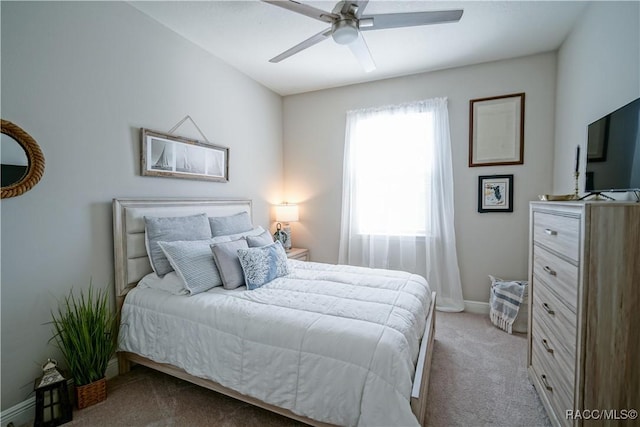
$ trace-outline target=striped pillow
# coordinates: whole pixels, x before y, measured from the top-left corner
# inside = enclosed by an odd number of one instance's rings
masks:
[[[166,258],[158,243],[161,241],[165,242],[174,241],[190,241],[211,238],[211,231],[209,222],[205,213],[180,217],[144,217],[145,225],[145,242],[151,265],[156,274],[161,277],[172,271],[172,267]]]
[[[158,242],[159,245],[173,268],[184,283],[185,287],[191,296],[208,290],[214,287],[222,285],[222,281],[214,262],[210,247],[214,240],[209,239],[205,240],[166,242]]]

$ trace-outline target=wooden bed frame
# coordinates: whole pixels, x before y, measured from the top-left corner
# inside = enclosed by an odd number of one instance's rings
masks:
[[[252,203],[247,199],[218,199],[214,198],[164,199],[132,198],[132,199],[113,199],[114,252],[115,264],[115,293],[118,310],[122,307],[126,295],[144,275],[152,271],[147,258],[146,250],[140,249],[144,242],[144,227],[143,216],[146,214],[158,216],[178,216],[205,212],[210,216],[223,216],[245,211],[251,215]],[[239,393],[210,380],[196,377],[175,366],[156,362],[142,356],[128,352],[118,352],[119,373],[124,374],[130,370],[131,363],[137,363],[256,406],[313,426],[328,426],[330,425],[294,413],[289,410],[278,407]],[[431,304],[428,311],[426,325],[421,345],[414,378],[410,404],[413,412],[421,426],[426,426],[427,396],[435,333],[435,308],[436,294],[432,292]]]

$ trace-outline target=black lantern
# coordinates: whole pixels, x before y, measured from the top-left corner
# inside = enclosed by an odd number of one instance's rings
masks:
[[[67,381],[56,368],[57,362],[52,359],[48,359],[48,362],[43,366],[44,376],[35,380],[34,388],[36,395],[36,414],[34,427],[46,427],[57,426],[68,422],[72,420],[72,407],[69,396],[67,385]]]

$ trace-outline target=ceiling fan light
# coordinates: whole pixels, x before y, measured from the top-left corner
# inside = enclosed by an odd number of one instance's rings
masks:
[[[343,19],[335,22],[333,27],[332,36],[335,42],[339,44],[345,45],[349,44],[358,38],[358,33],[357,24],[355,20],[349,19]]]

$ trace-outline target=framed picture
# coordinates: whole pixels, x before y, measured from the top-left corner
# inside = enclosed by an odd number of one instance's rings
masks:
[[[482,213],[491,212],[513,212],[513,175],[491,175],[487,176],[479,176],[478,187],[478,212]]]
[[[524,146],[524,111],[525,93],[514,94],[470,100],[469,158],[469,167],[523,164]]]
[[[228,182],[228,163],[229,149],[224,147],[197,140],[176,136],[142,128],[141,171],[143,176],[159,176],[205,180],[221,182]]]
[[[599,120],[588,126],[588,134],[587,157],[587,162],[604,162],[607,158],[607,152],[610,117],[606,117],[606,118]]]

